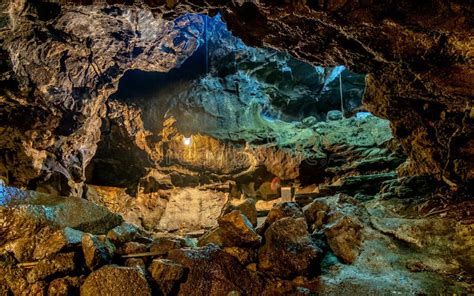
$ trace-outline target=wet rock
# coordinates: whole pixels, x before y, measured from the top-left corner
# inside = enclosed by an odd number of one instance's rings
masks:
[[[218,219],[219,226],[199,239],[198,245],[202,246],[211,243],[226,247],[241,246],[254,246],[260,244],[261,238],[256,232],[249,220],[239,211],[235,210],[230,213],[223,216]]]
[[[335,255],[342,259],[343,262],[350,264],[354,262],[359,254],[362,241],[362,234],[361,229],[364,228],[356,216],[350,216],[338,213],[329,218],[329,223],[325,225],[323,230],[327,238],[328,243]]]
[[[114,255],[115,250],[115,246],[106,238],[100,238],[96,236],[89,234],[85,234],[82,239],[82,248],[86,265],[92,270],[94,270],[103,265],[110,263]]]
[[[80,289],[81,296],[112,295],[135,296],[150,296],[151,294],[150,288],[143,273],[138,268],[122,267],[114,265],[107,265],[95,271],[88,276]]]
[[[153,278],[163,295],[173,295],[177,293],[178,289],[179,283],[184,276],[185,276],[186,270],[183,266],[174,262],[170,260],[164,259],[154,259],[150,265],[148,269],[152,278]]]
[[[312,241],[307,229],[307,225],[304,218],[285,217],[271,224],[265,233],[265,243],[259,250],[258,256],[259,260],[258,267],[261,271],[284,278],[290,277],[296,274],[300,275],[314,273],[316,261],[321,251]]]
[[[189,269],[188,275],[186,281],[180,285],[179,295],[210,295],[215,296],[222,295],[226,295],[231,292],[243,294],[250,293],[259,294],[263,287],[262,279],[256,274],[250,271],[240,264],[237,259],[225,252],[215,245],[209,245],[199,248],[188,248],[171,251],[168,258],[184,266]]]
[[[341,112],[342,111],[336,110],[332,110],[327,113],[326,121],[333,121],[340,120],[344,117],[343,116]]]
[[[257,230],[258,234],[263,234],[268,227],[273,223],[281,219],[286,217],[299,218],[304,217],[303,213],[301,209],[297,203],[293,202],[282,202],[273,206],[273,207],[269,212],[264,222]]]
[[[236,210],[240,211],[243,214],[248,218],[254,227],[257,225],[257,214],[256,203],[254,199],[252,198],[247,198],[243,200],[238,200],[236,199],[231,201],[224,210],[224,214],[226,214]]]

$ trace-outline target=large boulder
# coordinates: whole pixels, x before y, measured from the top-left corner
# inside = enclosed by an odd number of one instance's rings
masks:
[[[121,267],[113,265],[107,265],[95,271],[89,275],[80,289],[80,295],[83,296],[111,295],[132,296],[151,296],[151,291],[147,281],[140,269],[128,267]]]
[[[173,295],[177,293],[178,284],[181,279],[185,276],[186,270],[183,266],[174,262],[170,260],[164,259],[154,259],[148,269],[152,278],[158,286],[163,295]]]
[[[299,218],[285,217],[271,224],[265,233],[265,244],[259,249],[258,260],[259,258],[258,269],[269,274],[283,278],[290,277],[294,275],[298,275],[309,274],[315,271],[316,265],[316,261],[321,251],[311,239],[307,229],[307,225],[304,218]]]
[[[98,234],[102,234],[122,223],[122,218],[118,215],[109,212],[106,208],[99,206],[80,198],[71,197],[67,198],[27,191],[28,198],[18,204],[8,207],[0,207],[0,250],[4,250],[14,253],[17,260],[21,261],[38,260],[56,253],[63,249],[79,244],[82,238],[82,231]]]
[[[226,247],[243,246],[254,246],[259,244],[262,238],[256,232],[249,220],[239,210],[235,210],[230,213],[223,216],[218,219],[219,226],[199,239],[199,245],[202,246],[211,243]]]
[[[353,263],[359,254],[362,243],[362,230],[363,226],[357,217],[346,215],[334,215],[329,217],[329,223],[325,225],[323,231],[327,238],[327,242],[334,253],[346,263]]]
[[[210,296],[231,295],[239,295],[244,294],[259,295],[263,288],[263,280],[255,273],[250,271],[240,264],[237,259],[225,252],[215,245],[209,245],[199,248],[187,248],[171,251],[168,258],[184,266],[189,269],[186,281],[181,284],[178,295],[197,295]]]
[[[252,198],[248,198],[244,199],[237,199],[231,200],[231,202],[227,204],[226,208],[224,210],[224,214],[230,213],[231,212],[235,210],[239,211],[247,217],[254,227],[257,226],[257,216],[256,201]]]
[[[262,235],[268,227],[273,223],[281,219],[286,217],[299,218],[304,217],[303,213],[301,209],[297,203],[293,202],[280,202],[273,206],[269,212],[263,224],[258,227],[257,232]]]

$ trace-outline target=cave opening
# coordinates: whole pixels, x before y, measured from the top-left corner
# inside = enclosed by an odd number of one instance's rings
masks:
[[[388,121],[378,118],[365,110],[362,105],[366,75],[353,73],[342,66],[328,67],[314,66],[272,49],[249,47],[231,33],[219,16],[188,15],[189,24],[180,30],[200,32],[198,45],[193,53],[179,65],[167,72],[149,72],[138,70],[128,70],[119,81],[117,91],[109,97],[107,115],[103,122],[97,152],[86,170],[87,182],[91,191],[99,191],[104,187],[121,188],[129,198],[147,196],[146,200],[163,196],[164,200],[158,206],[166,216],[166,203],[178,203],[174,196],[191,189],[197,196],[213,191],[219,192],[221,202],[235,202],[249,198],[256,202],[259,215],[264,217],[275,203],[283,201],[305,200],[334,191],[357,193],[359,198],[366,199],[380,191],[383,182],[394,178],[394,170],[404,159],[403,153],[395,150]],[[184,231],[201,227],[194,222],[177,228],[175,222],[161,230]],[[345,178],[351,180],[341,188],[331,185]],[[366,178],[374,177],[369,185]],[[151,226],[159,228],[167,223]]]

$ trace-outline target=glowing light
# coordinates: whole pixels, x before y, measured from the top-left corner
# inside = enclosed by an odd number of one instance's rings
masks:
[[[183,137],[183,144],[186,146],[190,146],[192,142],[192,141],[191,137]]]

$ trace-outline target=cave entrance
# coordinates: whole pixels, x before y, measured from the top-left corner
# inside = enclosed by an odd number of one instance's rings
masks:
[[[366,198],[377,193],[382,183],[394,178],[394,170],[404,158],[393,151],[390,128],[388,122],[365,112],[361,102],[365,86],[363,74],[352,73],[343,66],[331,67],[313,66],[283,53],[269,49],[249,47],[229,32],[220,17],[194,16],[189,24],[195,32],[200,32],[199,46],[180,66],[165,73],[128,70],[121,79],[116,92],[109,98],[107,115],[102,128],[102,137],[96,155],[87,169],[87,181],[99,196],[102,187],[119,188],[130,204],[133,197],[147,201],[147,207],[160,207],[158,225],[168,230],[178,228],[176,220],[169,218],[187,202],[197,202],[192,196],[198,196],[200,209],[211,208],[211,216],[219,214],[223,203],[248,198],[253,199],[262,215],[276,202],[288,199],[303,203],[322,194],[346,192]]]

